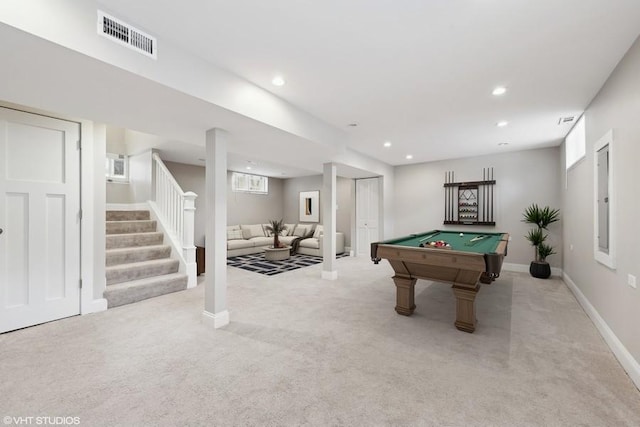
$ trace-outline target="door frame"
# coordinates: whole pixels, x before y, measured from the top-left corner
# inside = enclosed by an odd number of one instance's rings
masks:
[[[55,113],[12,103],[0,100],[0,107],[25,113],[38,115],[80,124],[80,132],[80,206],[82,217],[80,223],[80,277],[82,284],[80,291],[80,315],[88,314],[107,310],[107,301],[103,297],[103,293],[106,288],[105,269],[105,250],[106,238],[104,229],[106,218],[106,184],[104,172],[104,165],[106,153],[106,125],[94,122],[89,120],[68,115]]]

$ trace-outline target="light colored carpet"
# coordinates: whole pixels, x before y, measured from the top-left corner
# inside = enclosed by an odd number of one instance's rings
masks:
[[[506,273],[491,285],[482,287],[477,300],[479,326],[473,335],[454,329],[454,299],[450,286],[420,281],[416,288],[416,313],[411,317],[398,316],[394,311],[395,293],[388,262],[376,266],[366,259],[349,257],[338,260],[339,281],[321,281],[319,265],[269,277],[229,267],[229,304],[232,323],[218,331],[202,325],[203,286],[87,316],[77,317],[0,335],[0,416],[78,416],[84,426],[298,425],[555,426],[640,426],[640,395],[564,284],[558,280],[539,281],[522,274]]]

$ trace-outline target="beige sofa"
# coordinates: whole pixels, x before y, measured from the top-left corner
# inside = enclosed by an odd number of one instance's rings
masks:
[[[268,235],[265,229],[267,224],[252,224],[246,225],[232,225],[227,227],[227,257],[237,256],[263,252],[265,247],[273,245],[273,237]],[[322,256],[322,225],[317,225],[314,229],[314,224],[286,224],[286,229],[279,238],[280,242],[289,245],[298,237],[310,236],[299,242],[298,253],[317,256]],[[344,234],[339,232],[336,235],[336,253],[340,254],[344,252]]]

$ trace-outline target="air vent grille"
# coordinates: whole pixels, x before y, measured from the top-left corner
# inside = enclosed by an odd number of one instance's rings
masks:
[[[560,117],[558,122],[558,126],[559,125],[570,123],[573,123],[575,119],[575,116],[568,116],[566,117]]]
[[[98,10],[98,33],[116,42],[155,59],[157,58],[157,46],[155,38],[116,18]]]

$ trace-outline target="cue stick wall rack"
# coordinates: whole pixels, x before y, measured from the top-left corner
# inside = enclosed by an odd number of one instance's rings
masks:
[[[471,225],[495,225],[494,216],[494,187],[496,183],[494,176],[494,172],[493,167],[489,168],[483,168],[483,181],[455,182],[454,171],[445,172],[445,181],[444,185],[445,195],[445,201],[444,224]]]

